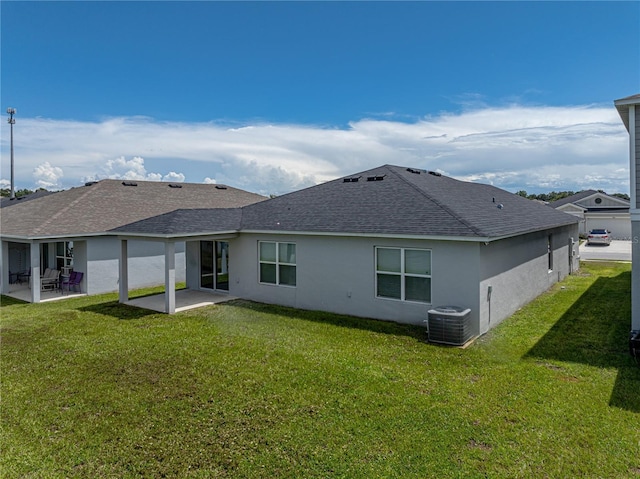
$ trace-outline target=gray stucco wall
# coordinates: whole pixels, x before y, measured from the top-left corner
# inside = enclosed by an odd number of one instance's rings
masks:
[[[637,176],[640,175],[640,104],[636,104],[632,109],[635,113],[635,128],[633,137],[635,140],[632,146],[633,149],[631,161],[635,161],[635,166],[636,178],[632,178],[631,188],[635,188],[635,204],[636,208],[640,208],[640,178]],[[631,328],[634,332],[640,330],[640,268],[632,267],[632,324]],[[632,217],[632,260],[636,266],[640,258],[640,223],[635,215]],[[633,212],[634,215],[638,213]]]
[[[476,333],[484,333],[578,267],[577,257],[570,254],[573,246],[577,256],[578,223],[572,226],[484,244],[475,242],[394,239],[383,238],[245,234],[229,241],[230,271],[230,295],[261,302],[284,305],[303,309],[318,310],[418,325],[423,325],[429,310],[436,306],[453,305],[471,309],[471,320]],[[375,246],[430,249],[432,254],[432,300],[430,304],[377,298],[375,290]],[[296,265],[297,283],[295,287],[259,284],[258,241],[292,242],[296,244]],[[199,242],[195,241],[186,245],[187,282],[190,288],[198,288],[198,266]],[[549,233],[552,237],[552,270],[549,269],[548,242]],[[488,295],[489,285],[493,291]],[[571,247],[571,238],[576,242]]]
[[[577,258],[578,224],[545,232],[539,232],[494,242],[480,246],[480,280],[479,284],[480,332],[484,333],[514,313],[518,309],[538,296],[578,267]],[[552,237],[552,268],[549,270],[548,243],[549,233]],[[571,238],[576,242],[572,247]]]
[[[636,331],[640,331],[640,268],[634,266],[638,263],[634,263],[631,274],[632,274],[632,321],[631,330]],[[637,261],[640,257],[640,221],[632,221],[632,258]]]
[[[367,238],[332,237],[295,235],[291,236],[245,234],[230,242],[230,294],[236,296],[257,301],[285,305],[304,309],[321,310],[364,317],[421,325],[427,317],[427,311],[434,306],[450,304],[472,309],[472,321],[478,320],[478,289],[477,284],[479,265],[477,243]],[[432,304],[376,298],[375,289],[375,246],[406,247],[432,249]],[[258,280],[258,240],[273,241],[286,241],[296,243],[297,264],[297,286],[293,287],[260,284]]]
[[[635,198],[636,208],[640,208],[640,165],[637,163],[640,162],[640,104],[637,104],[633,110],[635,113],[635,127],[634,134],[635,142],[634,146],[636,166],[635,172],[636,174],[635,183],[631,185],[632,189],[635,185],[636,194]]]
[[[114,237],[87,238],[86,244],[87,254],[86,275],[86,293],[91,294],[96,294],[118,291],[118,263],[120,240]],[[164,284],[164,242],[128,240],[128,258],[129,288],[131,289]],[[176,243],[176,282],[181,282],[185,280],[185,264],[184,243]]]

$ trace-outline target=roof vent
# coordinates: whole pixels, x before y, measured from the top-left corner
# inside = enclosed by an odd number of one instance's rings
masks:
[[[434,171],[428,171],[429,174],[437,177],[441,177],[442,175],[441,173]]]
[[[498,210],[499,209],[503,209],[504,207],[504,205],[500,203],[500,204],[497,205]]]
[[[354,182],[358,182],[360,178],[360,176],[356,177],[351,177],[345,178],[344,177],[343,182],[347,183]]]
[[[383,175],[381,176],[373,176],[367,177],[367,181],[381,181],[383,180],[385,176]]]
[[[86,182],[84,186],[91,186],[99,182],[95,181],[88,181],[90,182]]]
[[[226,186],[222,185],[216,185],[215,188],[221,190],[226,190],[227,188]]]
[[[131,181],[123,181],[122,184],[124,186],[138,186],[137,182]]]
[[[407,171],[414,174],[421,174],[421,170],[412,168],[407,168]]]
[[[182,188],[182,185],[173,183],[170,183],[168,186],[171,188]]]

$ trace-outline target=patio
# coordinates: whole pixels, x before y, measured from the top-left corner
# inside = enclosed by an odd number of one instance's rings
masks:
[[[233,300],[238,298],[222,293],[210,292],[187,289],[175,290],[175,312],[179,312]],[[124,304],[150,310],[165,313],[165,295],[162,293],[127,300]]]
[[[178,312],[216,304],[237,299],[236,297],[221,293],[182,289],[175,292],[175,311]],[[165,297],[163,293],[140,297],[128,300],[125,304],[132,306],[159,312],[164,312],[165,302]],[[56,301],[76,297],[86,296],[86,293],[84,293],[55,290],[53,291],[47,290],[40,293],[40,302]],[[10,284],[10,292],[6,296],[27,302],[31,301],[31,290],[27,283],[17,284]]]
[[[56,290],[46,290],[40,292],[40,302],[55,301],[75,297],[85,296],[87,293],[83,293],[71,291],[55,289]],[[14,283],[10,284],[10,291],[5,295],[13,298],[27,302],[31,302],[31,290],[29,284],[25,282],[26,283]]]

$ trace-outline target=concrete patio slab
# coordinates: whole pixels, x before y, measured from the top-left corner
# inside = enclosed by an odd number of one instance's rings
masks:
[[[40,302],[45,302],[63,300],[75,297],[87,296],[85,293],[71,292],[66,291],[62,292],[58,289],[53,291],[40,291]],[[31,289],[27,283],[17,284],[10,284],[10,291],[5,295],[9,297],[27,302],[31,302]]]
[[[177,290],[175,294],[175,311],[178,312],[230,301],[238,298],[224,293],[200,291],[187,289],[182,290]],[[164,292],[160,294],[131,299],[124,304],[150,310],[164,313],[165,303],[165,299]]]

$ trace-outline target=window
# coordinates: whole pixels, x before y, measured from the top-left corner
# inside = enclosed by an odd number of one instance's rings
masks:
[[[427,303],[431,303],[431,251],[420,249],[376,247],[376,297]]]
[[[552,235],[548,235],[547,246],[548,266],[548,270],[551,271],[553,270],[553,258],[552,239]]]
[[[56,242],[56,269],[61,270],[64,268],[69,268],[73,267],[73,242]]]
[[[296,286],[296,243],[264,242],[259,242],[259,282],[264,283],[291,286]]]

